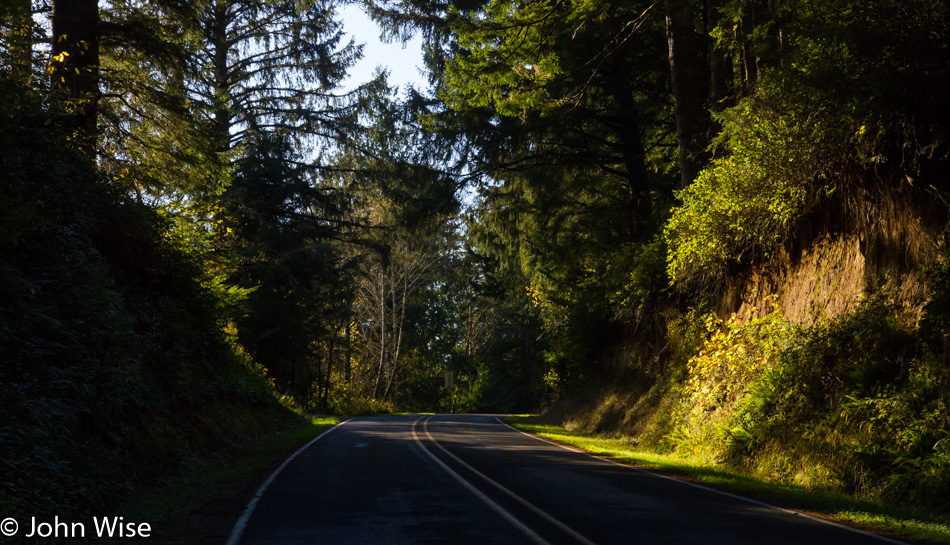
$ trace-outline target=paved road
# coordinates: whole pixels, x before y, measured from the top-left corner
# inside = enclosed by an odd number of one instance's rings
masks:
[[[445,415],[432,417],[407,416],[352,419],[335,428],[292,460],[262,494],[240,537],[240,545],[303,544],[365,545],[388,544],[514,545],[705,544],[881,544],[890,541],[617,464],[572,451],[511,429],[490,416]]]

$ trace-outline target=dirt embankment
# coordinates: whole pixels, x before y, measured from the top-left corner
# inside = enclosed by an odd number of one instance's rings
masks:
[[[930,193],[905,185],[895,189],[877,188],[859,191],[854,197],[829,201],[802,219],[797,238],[765,260],[729,278],[717,298],[717,314],[724,318],[734,312],[744,317],[760,317],[771,311],[775,304],[787,320],[806,326],[838,317],[852,311],[867,297],[883,291],[917,316],[928,295],[925,270],[940,258],[940,246],[946,225],[945,208]]]

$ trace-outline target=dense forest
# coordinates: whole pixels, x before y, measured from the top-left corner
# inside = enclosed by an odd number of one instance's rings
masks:
[[[4,0],[0,5],[0,412],[0,505],[5,516],[81,513],[170,475],[192,458],[214,456],[254,427],[288,418],[287,408],[326,414],[431,411],[541,412],[574,427],[612,434],[664,451],[706,457],[784,482],[839,488],[871,497],[947,506],[950,490],[950,267],[947,257],[950,179],[950,7],[944,0],[458,0],[363,0],[359,3],[393,42],[423,36],[428,84],[399,92],[384,74],[350,89],[341,84],[363,50],[346,35],[333,0],[113,0]]]

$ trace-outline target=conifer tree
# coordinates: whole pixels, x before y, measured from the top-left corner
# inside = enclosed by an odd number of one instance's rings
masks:
[[[262,2],[255,0],[214,0],[203,4],[196,11],[196,26],[200,33],[201,45],[191,67],[194,80],[187,83],[189,98],[202,108],[213,125],[219,150],[225,151],[266,131],[287,133],[296,145],[315,151],[315,144],[341,139],[345,136],[344,124],[352,123],[358,98],[364,95],[367,87],[351,93],[341,93],[338,88],[348,69],[361,55],[361,47],[343,40],[345,35],[331,2],[320,0]]]

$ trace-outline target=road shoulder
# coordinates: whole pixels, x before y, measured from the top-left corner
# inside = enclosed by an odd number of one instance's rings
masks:
[[[765,481],[730,469],[634,448],[622,438],[603,437],[544,423],[535,417],[511,416],[500,419],[517,430],[609,460],[728,493],[739,495],[811,516],[916,545],[950,544],[950,520],[935,514],[898,506],[883,505],[858,499],[835,491],[817,491]]]

